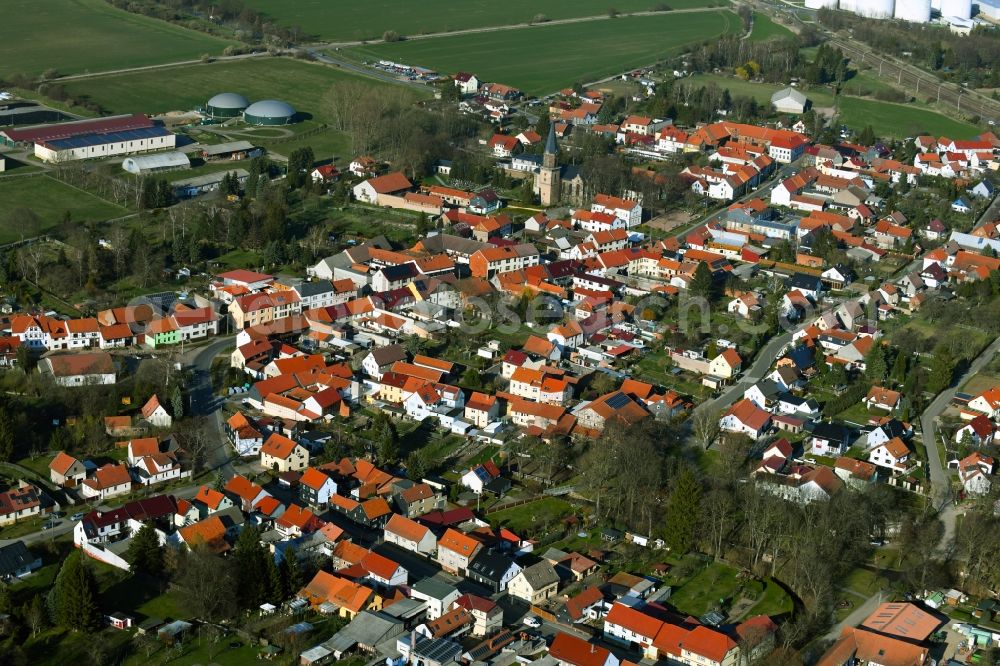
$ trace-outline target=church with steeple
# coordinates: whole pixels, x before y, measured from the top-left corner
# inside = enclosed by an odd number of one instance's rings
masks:
[[[563,202],[581,205],[584,195],[583,181],[578,169],[571,166],[561,166],[557,163],[558,149],[554,123],[550,123],[541,165],[535,176],[534,191],[539,197],[542,206],[554,206]]]

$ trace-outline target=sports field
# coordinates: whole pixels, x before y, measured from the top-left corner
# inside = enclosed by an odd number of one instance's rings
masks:
[[[550,20],[606,15],[612,6],[622,13],[652,10],[658,3],[653,0],[566,0],[508,0],[500,4],[487,0],[424,0],[420,2],[391,0],[247,0],[247,4],[282,25],[299,27],[306,33],[331,41],[344,41],[380,39],[385,31],[392,30],[402,35],[410,35],[452,31],[473,28],[524,23],[532,21],[537,15],[543,14]],[[675,10],[700,7],[727,6],[729,0],[668,0],[665,4]]]
[[[544,95],[578,82],[589,82],[653,62],[678,52],[685,46],[728,33],[740,32],[741,26],[738,17],[729,10],[709,12],[632,17],[567,24],[534,26],[498,32],[474,34],[355,47],[351,52],[368,59],[384,59],[432,68],[447,73],[470,70],[483,80],[499,82],[517,87],[529,94]]]
[[[219,55],[230,42],[161,21],[118,10],[102,0],[4,0],[4,33],[0,43],[0,77],[17,73],[36,75],[52,67],[62,74],[73,74],[196,59],[205,53]]]
[[[100,221],[126,215],[129,211],[94,195],[65,184],[48,176],[40,174],[27,177],[0,178],[0,200],[3,204],[0,208],[0,243],[6,243],[36,236],[52,229],[62,222],[67,211],[74,222]],[[24,209],[30,209],[38,219],[24,215]]]

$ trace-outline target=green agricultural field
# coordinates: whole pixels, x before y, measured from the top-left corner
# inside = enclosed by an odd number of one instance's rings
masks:
[[[174,110],[187,110],[203,106],[212,95],[225,91],[240,93],[252,102],[263,99],[281,99],[291,104],[301,114],[321,121],[329,117],[324,99],[334,84],[350,80],[367,82],[374,86],[387,86],[391,84],[346,73],[333,67],[284,58],[257,58],[251,59],[182,66],[167,70],[134,72],[108,75],[86,80],[65,82],[66,89],[73,95],[86,95],[113,113],[143,112],[158,113]],[[400,95],[417,94],[400,87]],[[275,127],[261,129],[272,133]]]
[[[73,74],[196,59],[205,53],[219,55],[230,42],[164,22],[116,9],[102,0],[4,0],[4,39],[0,40],[0,77],[18,73],[36,75],[52,67],[62,74]]]
[[[436,69],[446,73],[461,71],[475,72],[481,79],[500,82],[518,87],[532,95],[544,95],[577,82],[591,81],[650,63],[676,53],[684,46],[740,30],[740,20],[731,11],[710,12],[621,18],[613,20],[529,27],[498,32],[474,34],[364,46],[351,50],[357,55],[371,59],[387,59]]]
[[[906,105],[843,96],[840,100],[840,122],[858,130],[869,124],[873,127],[876,135],[901,138],[924,134],[941,135],[964,139],[973,137],[982,130],[973,125],[912,104]]]
[[[754,17],[753,28],[750,39],[753,41],[763,41],[771,38],[782,37],[790,37],[794,35],[790,30],[782,25],[777,23],[766,15],[759,13],[755,13]]]
[[[391,30],[403,35],[414,35],[529,22],[542,13],[550,20],[606,15],[612,6],[622,13],[650,11],[657,3],[652,0],[576,0],[509,0],[501,5],[485,0],[468,0],[458,3],[448,0],[425,0],[419,3],[405,2],[398,0],[367,0],[363,3],[344,0],[248,0],[247,4],[283,25],[299,27],[304,32],[326,40],[346,41],[380,39],[385,31]],[[665,4],[675,10],[729,5],[728,0],[671,0]]]
[[[6,243],[29,237],[33,237],[51,230],[61,223],[68,211],[75,222],[106,220],[128,214],[125,209],[89,193],[75,188],[45,175],[33,175],[28,177],[8,178],[0,179],[0,201],[4,202],[0,209],[0,243]],[[35,216],[30,216],[25,209],[29,209]]]

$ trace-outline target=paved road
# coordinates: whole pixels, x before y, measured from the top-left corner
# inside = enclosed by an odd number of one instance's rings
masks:
[[[58,520],[56,527],[48,530],[41,530],[24,535],[15,539],[0,539],[0,546],[19,540],[29,545],[47,542],[72,532],[77,522],[71,521],[68,516]],[[196,495],[203,483],[197,483],[169,490],[165,493],[180,499],[190,499]],[[70,515],[76,512],[88,512],[87,506],[76,505],[66,507],[66,513]],[[256,469],[253,463],[240,463],[236,465],[240,473],[248,472]],[[118,498],[113,498],[103,506],[118,506],[123,503]],[[146,496],[161,494],[162,491],[155,487],[147,492]]]
[[[198,60],[186,60],[143,66],[117,69],[63,76],[59,77],[53,81],[61,81],[91,78],[135,72],[199,64],[211,64]],[[213,56],[211,62],[220,62],[240,60],[261,57],[273,57],[265,51],[260,52],[227,56]]]
[[[952,550],[955,537],[956,519],[959,512],[952,502],[949,477],[936,444],[939,436],[937,429],[937,420],[953,399],[959,387],[984,368],[1000,351],[1000,338],[998,338],[974,359],[964,374],[932,401],[924,411],[920,418],[922,437],[927,452],[928,468],[932,489],[933,502],[940,512],[940,516],[945,528],[938,550],[941,555],[948,555]]]
[[[191,411],[193,415],[209,417],[210,423],[214,426],[216,446],[212,447],[206,454],[206,466],[213,469],[219,469],[227,479],[235,474],[231,461],[232,457],[225,434],[221,412],[224,400],[214,393],[211,381],[211,366],[214,359],[222,353],[227,353],[235,349],[235,335],[217,337],[204,347],[200,347],[185,354],[185,363],[192,368],[192,377],[189,389]]]

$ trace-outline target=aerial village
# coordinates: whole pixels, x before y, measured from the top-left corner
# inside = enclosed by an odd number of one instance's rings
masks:
[[[1000,138],[988,131],[970,139],[921,135],[902,141],[862,141],[857,132],[820,133],[802,119],[811,102],[794,86],[773,94],[771,120],[755,124],[720,119],[692,124],[615,110],[599,87],[570,88],[540,99],[464,71],[432,79],[451,110],[491,125],[470,147],[508,187],[477,185],[455,160],[435,157],[429,178],[373,154],[299,165],[273,179],[305,183],[323,202],[340,197],[374,219],[391,214],[420,230],[408,243],[383,232],[332,235],[302,271],[287,271],[287,261],[164,271],[184,289],[151,291],[80,318],[7,300],[0,315],[0,362],[14,392],[48,406],[0,418],[0,442],[37,418],[48,443],[11,442],[0,470],[0,577],[25,608],[0,607],[0,624],[36,635],[32,604],[51,603],[56,617],[120,644],[130,636],[160,664],[186,649],[205,650],[301,664],[620,666],[627,664],[885,666],[988,663],[1000,643],[995,432],[1000,425],[1000,210],[996,207]],[[152,177],[190,165],[176,134],[145,114],[0,130],[1,141],[51,165],[118,156],[127,172]],[[171,199],[235,206],[250,195],[249,170],[166,182]],[[209,100],[201,112],[279,126],[298,113],[284,102],[250,104],[240,95],[223,93]],[[579,165],[574,155],[590,140],[630,164],[628,184]],[[203,159],[245,161],[263,153],[250,141],[198,147]],[[622,76],[643,100],[656,95],[645,71]],[[139,607],[107,592],[106,581],[145,594]],[[690,203],[685,215],[668,215],[656,201],[670,197]],[[649,164],[677,163],[676,173],[663,177]]]

